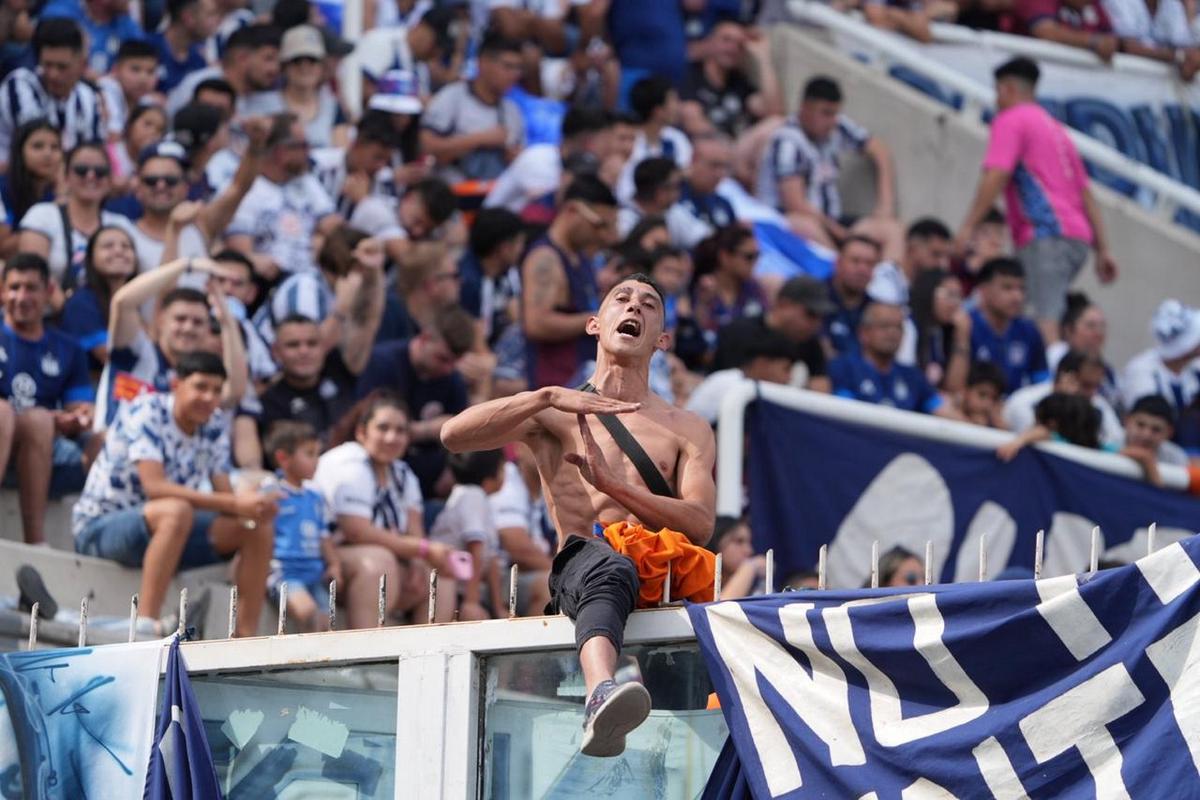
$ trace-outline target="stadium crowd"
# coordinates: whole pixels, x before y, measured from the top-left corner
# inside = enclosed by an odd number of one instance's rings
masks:
[[[0,470],[19,491],[25,542],[42,543],[48,497],[81,493],[72,516],[77,551],[143,569],[139,624],[148,636],[162,631],[167,586],[177,569],[235,558],[243,634],[252,633],[265,598],[286,581],[292,618],[313,629],[325,624],[328,580],[337,580],[349,627],[374,625],[379,576],[387,575],[392,620],[425,619],[429,570],[441,573],[438,619],[485,619],[505,612],[509,564],[519,565],[521,612],[543,608],[556,535],[532,460],[523,448],[449,455],[439,440],[443,423],[475,402],[587,381],[596,353],[586,322],[610,289],[632,274],[649,275],[662,294],[670,346],[651,362],[651,389],[715,424],[721,397],[739,380],[769,381],[1021,433],[998,457],[1047,437],[1124,453],[1159,482],[1158,463],[1185,465],[1200,449],[1200,310],[1166,299],[1151,321],[1155,345],[1118,370],[1106,360],[1104,311],[1068,287],[1089,259],[1104,282],[1118,278],[1081,161],[1059,126],[1033,101],[1038,66],[1018,58],[996,70],[999,106],[975,201],[960,221],[897,213],[887,139],[845,116],[836,80],[813,76],[787,118],[768,40],[749,4],[713,0],[368,1],[360,54],[363,112],[352,116],[336,66],[353,48],[309,0],[246,4],[241,0],[50,0],[40,9],[4,0],[0,95],[0,248],[4,321],[0,336]],[[851,218],[838,196],[839,166],[850,151],[872,163],[877,186],[871,213]],[[730,584],[748,592],[763,564],[751,556],[745,519],[718,524]]]

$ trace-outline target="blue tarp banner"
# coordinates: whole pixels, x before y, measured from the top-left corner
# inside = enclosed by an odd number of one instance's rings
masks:
[[[775,551],[779,587],[793,570],[815,568],[820,546],[829,543],[829,585],[834,588],[862,586],[869,575],[871,542],[879,541],[881,553],[898,544],[923,557],[926,540],[934,543],[934,581],[977,580],[981,539],[990,576],[1010,565],[1033,568],[1036,531],[1046,530],[1044,575],[1052,576],[1081,571],[1089,566],[1092,528],[1099,525],[1102,557],[1128,563],[1146,552],[1148,523],[1157,522],[1159,544],[1180,540],[1200,528],[1200,499],[1108,473],[1029,447],[1010,463],[1002,463],[991,450],[928,440],[907,434],[836,421],[759,400],[748,411],[751,524],[756,552]]]
[[[744,796],[738,773],[756,799],[849,798],[1144,798],[1195,797],[1200,786],[1200,573],[1200,540],[1192,538],[1166,546],[1130,565],[1078,576],[874,590],[794,592],[687,607],[727,722],[737,758],[721,757],[705,800]]]
[[[221,800],[222,794],[204,728],[204,722],[187,674],[177,638],[171,643],[164,683],[164,696],[150,757],[144,800]]]

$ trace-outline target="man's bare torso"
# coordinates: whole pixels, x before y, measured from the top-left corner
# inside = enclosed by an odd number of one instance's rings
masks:
[[[532,449],[541,479],[549,512],[558,532],[559,548],[571,534],[590,536],[595,522],[607,524],[620,521],[639,522],[629,511],[588,483],[577,467],[563,460],[565,454],[585,452],[576,415],[550,409],[537,414],[537,429],[524,440]],[[652,393],[638,411],[618,416],[650,457],[671,486],[678,492],[678,464],[685,448],[693,446],[686,437],[699,418],[681,409],[669,405]],[[585,419],[609,466],[631,484],[644,486],[644,482],[637,470],[596,416],[588,414]]]

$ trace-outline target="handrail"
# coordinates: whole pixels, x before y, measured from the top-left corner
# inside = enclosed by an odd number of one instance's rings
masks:
[[[718,423],[717,506],[717,515],[740,516],[742,512],[744,449],[744,418],[746,406],[760,398],[781,406],[832,420],[866,426],[935,441],[988,450],[993,450],[1013,439],[1012,433],[928,415],[905,411],[781,385],[746,380],[729,391],[722,401]],[[1034,445],[1038,449],[1107,473],[1135,480],[1142,480],[1142,470],[1130,458],[1059,442],[1042,442]],[[1185,489],[1188,485],[1188,473],[1183,467],[1159,464],[1159,470],[1165,486],[1174,489]]]
[[[931,78],[963,95],[965,102],[961,114],[977,114],[979,110],[995,108],[994,91],[924,54],[910,41],[892,33],[880,30],[822,3],[811,0],[789,0],[788,8],[794,18],[814,26],[826,28],[847,36]],[[1170,220],[1179,207],[1200,215],[1200,192],[1124,155],[1118,150],[1068,126],[1067,131],[1082,157],[1095,165],[1154,192],[1156,214]],[[988,34],[984,42],[1015,51],[1022,51],[1043,58],[1051,57],[1071,61],[1086,54],[1062,53],[1069,48],[1002,34]],[[1099,67],[1103,63],[1093,57],[1087,62]],[[1010,40],[1019,40],[1019,47],[1010,47]]]

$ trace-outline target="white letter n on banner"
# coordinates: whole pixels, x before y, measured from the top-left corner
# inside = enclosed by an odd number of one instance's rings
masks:
[[[751,624],[738,603],[726,602],[708,607],[706,611],[715,646],[731,676],[772,796],[779,796],[803,786],[800,770],[787,739],[772,709],[767,706],[758,688],[759,675],[769,683],[813,732],[829,747],[832,765],[862,765],[867,760],[850,716],[847,685],[842,669],[816,647],[805,613],[814,607],[812,603],[793,603],[783,607],[779,614],[787,642],[807,655],[813,668],[811,677],[798,661],[775,641]]]

